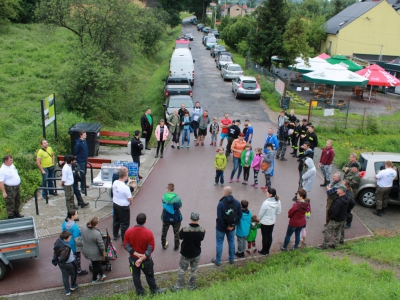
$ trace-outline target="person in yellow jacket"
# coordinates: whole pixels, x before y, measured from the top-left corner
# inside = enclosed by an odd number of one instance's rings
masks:
[[[214,161],[214,165],[216,169],[216,173],[214,186],[217,186],[220,181],[221,186],[224,186],[224,171],[226,167],[227,161],[227,159],[225,155],[224,154],[224,148],[222,147],[221,146],[218,150],[218,152],[215,157]]]

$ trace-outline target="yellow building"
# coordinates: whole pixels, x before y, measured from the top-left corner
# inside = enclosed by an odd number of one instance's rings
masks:
[[[358,54],[385,56],[400,56],[400,16],[392,6],[386,0],[374,2],[358,2],[346,8],[326,22],[327,39],[321,45],[321,52],[325,52],[331,55],[341,54],[351,56]]]
[[[230,17],[245,16],[247,7],[246,5],[233,4],[228,6],[227,6],[223,12],[223,14],[221,15],[225,16],[229,15]]]

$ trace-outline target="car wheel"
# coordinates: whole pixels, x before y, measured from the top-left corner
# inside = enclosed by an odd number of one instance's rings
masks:
[[[233,84],[232,86],[232,93],[234,93]]]
[[[0,280],[3,279],[6,273],[7,269],[5,264],[1,261],[0,262]]]
[[[372,208],[376,205],[375,194],[375,189],[371,188],[367,188],[367,189],[362,190],[358,196],[359,201],[361,205],[368,208]]]

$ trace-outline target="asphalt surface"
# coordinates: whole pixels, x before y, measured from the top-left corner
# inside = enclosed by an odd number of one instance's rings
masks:
[[[192,139],[190,150],[186,148],[179,150],[167,147],[163,158],[159,160],[137,194],[131,207],[131,225],[135,224],[135,216],[142,211],[148,216],[146,226],[153,231],[156,241],[156,248],[153,254],[156,272],[177,269],[179,258],[179,251],[173,251],[173,234],[170,228],[167,239],[172,246],[165,250],[161,248],[161,234],[162,224],[160,218],[162,209],[161,198],[166,189],[167,184],[171,182],[175,184],[175,190],[183,201],[182,213],[183,217],[182,225],[188,224],[191,210],[200,211],[200,223],[207,231],[202,247],[201,264],[208,264],[215,255],[215,224],[217,203],[223,195],[223,187],[213,185],[215,173],[213,165],[216,147],[209,145],[211,136],[207,136],[205,146],[195,147]],[[211,117],[217,116],[220,120],[226,111],[234,119],[249,119],[254,128],[253,148],[262,147],[268,127],[276,129],[276,125],[269,121],[265,104],[262,100],[236,100],[231,92],[231,83],[223,81],[213,59],[201,43],[202,34],[197,32],[195,26],[189,24],[183,26],[183,32],[190,31],[194,33],[192,48],[193,57],[196,61],[195,70],[194,99],[200,102],[202,107],[208,110]],[[30,259],[13,261],[13,270],[8,270],[6,277],[0,283],[0,295],[31,291],[62,286],[61,274],[58,267],[54,267],[51,263],[53,245],[56,237],[40,239],[40,260]],[[276,189],[282,203],[282,213],[278,216],[273,235],[272,252],[278,251],[283,242],[288,223],[287,212],[293,203],[292,199],[297,189],[298,176],[296,159],[287,154],[288,162],[277,161],[275,175],[272,180],[273,187]],[[326,194],[324,188],[318,187],[323,180],[317,175],[312,192],[310,193],[312,212],[311,218],[307,225],[307,243],[311,246],[322,242],[325,217]],[[258,214],[260,207],[266,196],[260,189],[234,182],[231,185],[233,189],[233,196],[239,200],[246,199],[250,202],[249,208],[252,212]],[[128,255],[122,248],[121,241],[114,242],[118,251],[118,259],[112,262],[113,270],[105,273],[109,279],[129,276]],[[369,235],[369,231],[356,216],[351,231],[346,231],[346,238],[350,239]],[[100,222],[98,227],[102,231],[108,230],[112,233],[112,216]],[[90,283],[91,275],[78,277],[78,283]],[[226,182],[233,166],[231,157],[225,172]],[[227,242],[225,240],[223,256],[224,261],[228,260]],[[82,258],[82,268],[87,269],[90,262]],[[261,233],[257,237],[257,247],[261,245]],[[260,184],[265,184],[265,179],[260,175]],[[252,170],[250,176],[251,184],[253,177]],[[60,298],[64,294],[60,290]]]

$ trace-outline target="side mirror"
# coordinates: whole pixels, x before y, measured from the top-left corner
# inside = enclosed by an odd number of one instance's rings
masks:
[[[191,50],[191,47],[189,47],[189,50]]]
[[[163,107],[167,108],[167,104],[165,103],[164,102]]]
[[[195,63],[195,60],[193,60],[193,63]]]

